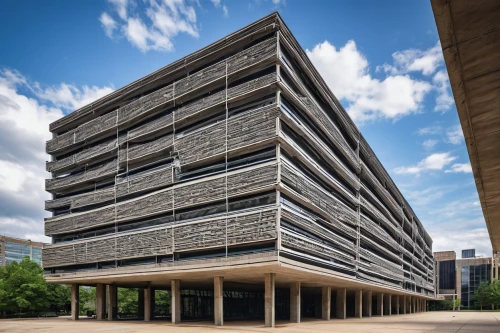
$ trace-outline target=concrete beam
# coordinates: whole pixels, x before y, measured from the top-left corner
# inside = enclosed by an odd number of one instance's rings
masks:
[[[79,285],[77,284],[72,284],[71,287],[71,319],[74,320],[78,320],[79,318]]]
[[[366,317],[371,317],[372,315],[372,291],[363,290],[363,316]]]
[[[379,293],[377,296],[377,314],[381,316],[385,315],[384,314],[384,293]]]
[[[107,287],[109,303],[108,301],[108,320],[116,320],[117,318],[117,311],[118,307],[117,306],[117,286],[115,285],[108,285]]]
[[[346,289],[338,289],[336,295],[336,317],[342,319],[346,319]]]
[[[96,287],[96,316],[97,320],[104,320],[106,316],[106,285],[104,284],[97,284]]]
[[[355,293],[355,318],[362,318],[363,316],[363,291],[361,290],[356,290]]]
[[[265,327],[275,327],[275,273],[266,273],[265,276]]]
[[[301,319],[301,282],[296,282],[291,284],[290,289],[290,321],[293,323],[300,323]]]
[[[223,277],[219,276],[215,277],[214,278],[214,324],[217,326],[222,326],[223,324]]]
[[[392,299],[392,295],[390,294],[385,294],[384,297],[384,314],[390,316],[392,313],[392,305],[391,303]]]
[[[326,286],[322,287],[322,319],[325,320],[330,320],[331,304],[331,287],[329,286]]]
[[[181,305],[180,284],[180,280],[176,279],[171,281],[171,310],[172,322],[173,324],[177,324],[181,322]]]

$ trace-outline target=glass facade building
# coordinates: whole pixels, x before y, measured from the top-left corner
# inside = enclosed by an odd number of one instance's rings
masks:
[[[0,236],[0,264],[4,266],[13,262],[20,262],[23,258],[28,257],[35,262],[40,265],[42,264],[41,255],[43,243],[20,239],[4,236]]]
[[[482,264],[480,265],[463,265],[461,268],[461,304],[463,308],[469,308],[474,307],[474,293],[482,281],[489,282],[490,280],[491,268],[491,264]]]

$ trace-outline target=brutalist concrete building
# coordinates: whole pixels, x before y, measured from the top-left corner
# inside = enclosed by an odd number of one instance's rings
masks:
[[[169,290],[171,299],[171,319],[175,324],[185,319],[209,319],[221,326],[224,320],[262,318],[268,326],[274,326],[275,318],[299,322],[301,317],[342,318],[424,311],[426,299],[435,298],[432,240],[359,131],[318,73],[278,14],[274,13],[103,98],[49,125],[54,138],[47,142],[47,151],[52,157],[46,168],[54,176],[46,181],[46,190],[54,195],[45,208],[54,214],[45,221],[45,232],[54,242],[43,249],[43,262],[48,282],[73,284],[73,306],[78,304],[78,285],[97,286],[97,318],[116,319],[116,287],[139,288],[139,310],[146,321],[155,317],[155,290]]]

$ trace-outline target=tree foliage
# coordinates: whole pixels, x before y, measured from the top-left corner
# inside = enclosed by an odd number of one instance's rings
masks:
[[[483,306],[491,305],[492,303],[492,289],[490,283],[488,282],[483,281],[475,291],[474,294],[474,300],[477,306],[479,306],[482,312]]]
[[[0,268],[0,310],[8,313],[12,313],[30,311],[40,311],[49,308],[50,304],[47,296],[49,291],[48,286],[43,277],[43,272],[40,266],[28,258],[24,258],[20,263],[14,262]]]
[[[30,312],[36,313],[43,311],[65,312],[70,310],[71,300],[71,291],[69,287],[65,285],[48,284],[43,277],[43,269],[37,264],[26,257],[20,262],[14,262],[10,263],[4,267],[0,267],[0,312],[8,314],[20,314]]]

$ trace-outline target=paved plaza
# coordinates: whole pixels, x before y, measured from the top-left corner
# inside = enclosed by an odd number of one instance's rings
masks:
[[[416,314],[396,316],[375,317],[369,318],[325,321],[319,320],[306,320],[299,324],[293,324],[286,322],[277,322],[274,329],[264,327],[264,322],[227,322],[221,327],[216,327],[210,323],[199,322],[185,323],[178,325],[173,325],[169,322],[155,321],[148,323],[137,321],[99,321],[83,318],[78,321],[72,321],[68,318],[57,318],[0,320],[0,332],[11,333],[41,332],[70,333],[111,332],[130,333],[182,332],[186,333],[205,332],[265,332],[277,330],[281,332],[311,332],[315,333],[330,332],[370,332],[374,333],[407,332],[417,333],[422,332],[457,332],[464,333],[493,332],[500,332],[500,312],[430,312]]]

